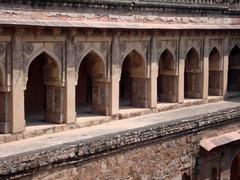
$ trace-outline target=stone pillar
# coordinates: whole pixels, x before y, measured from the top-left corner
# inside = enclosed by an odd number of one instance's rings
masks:
[[[109,87],[110,90],[109,91],[110,98],[109,105],[109,114],[111,115],[115,115],[119,113],[119,84],[120,76],[119,72],[121,67],[119,67],[120,63],[120,59],[119,61],[120,55],[120,49],[119,38],[119,34],[114,34],[113,38],[112,47],[111,58],[112,62],[111,67],[111,76]]]
[[[185,60],[183,59],[179,59],[179,68],[178,83],[178,103],[183,103],[184,101],[184,78],[185,64]]]
[[[201,88],[202,94],[201,92],[202,96],[202,99],[206,99],[208,98],[209,82],[209,51],[208,53],[209,45],[208,40],[206,37],[204,44],[204,51],[202,67],[202,90]],[[201,54],[200,57],[201,59]]]
[[[74,37],[75,31],[72,32],[74,33],[73,35],[71,32],[68,37],[67,35],[66,42],[66,71],[65,76],[66,74],[65,92],[64,111],[65,118],[64,116],[64,122],[68,124],[70,123],[74,123],[76,119],[76,107],[75,103],[76,89],[75,85],[76,81],[75,72],[75,52],[74,41]]]
[[[224,41],[223,45],[224,43],[223,58],[223,78],[222,78],[223,80],[222,93],[224,97],[227,97],[227,90],[228,78],[228,74],[229,58],[229,52],[228,48],[229,50],[228,44],[229,46],[229,40],[230,39],[226,38],[225,37]]]
[[[148,99],[149,99],[149,103],[148,107],[153,108],[155,108],[157,105],[157,85],[158,69],[159,65],[158,64],[158,50],[156,46],[156,40],[153,34],[153,37],[151,39],[150,49],[151,55],[150,60],[150,77],[148,85],[148,87],[147,89],[151,92],[147,93],[149,94]]]
[[[46,85],[46,99],[47,105],[45,115],[45,119],[47,122],[56,123],[61,124],[59,123],[64,123],[63,107],[64,95],[64,87],[55,85],[48,85],[50,84]]]
[[[184,101],[184,79],[185,65],[184,48],[184,43],[182,39],[180,37],[179,41],[178,52],[179,52],[178,57],[179,58],[178,61],[178,81],[177,79],[178,83],[178,87],[177,85],[178,93],[178,103],[183,103]]]
[[[0,133],[10,133],[11,123],[10,125],[9,117],[10,113],[9,115],[9,107],[10,93],[8,92],[0,92],[0,108],[1,106],[0,111]]]
[[[132,106],[137,107],[147,108],[148,106],[148,83],[149,79],[145,78],[134,78],[133,76],[132,81],[132,89],[131,104]]]
[[[23,70],[23,51],[21,35],[21,31],[17,30],[13,36],[12,39],[12,76],[11,83],[10,104],[10,119],[11,125],[10,132],[12,133],[16,133],[24,131],[25,126],[24,107],[24,88],[23,90],[24,85],[23,81],[24,77]]]
[[[108,92],[109,87],[107,82],[93,81],[92,86],[92,97],[96,97],[92,99],[92,103],[91,112],[98,114],[105,115],[109,115]]]

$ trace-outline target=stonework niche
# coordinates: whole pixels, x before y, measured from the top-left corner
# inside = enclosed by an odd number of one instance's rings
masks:
[[[209,93],[207,94],[214,96],[218,96],[222,95],[222,74],[221,61],[221,57],[219,51],[214,47],[211,51],[209,57]]]
[[[25,93],[25,118],[28,123],[38,120],[44,120],[44,119],[48,122],[58,123],[62,123],[62,105],[61,107],[62,101],[62,90],[60,86],[59,70],[57,65],[55,61],[46,53],[42,53],[37,57],[33,60],[29,67],[28,73],[28,77],[27,86]]]
[[[191,48],[188,52],[186,56],[185,63],[184,83],[184,97],[187,98],[200,98],[201,96],[201,65],[200,58],[197,52],[194,48]]]
[[[85,56],[81,62],[78,72],[78,82],[76,88],[76,108],[78,116],[81,116],[82,113],[95,113],[99,114],[106,115],[107,103],[107,84],[105,81],[105,69],[103,61],[99,55],[93,51],[91,51]]]
[[[240,48],[237,46],[235,46],[231,51],[229,57],[228,77],[228,91],[240,91]]]
[[[122,67],[120,83],[120,91],[119,89],[120,95],[120,106],[126,106],[145,107],[146,105],[146,98],[147,98],[146,93],[146,89],[145,68],[145,63],[143,58],[137,51],[133,50],[126,57],[123,62]]]
[[[167,49],[163,51],[160,57],[159,63],[158,78],[157,90],[158,94],[158,102],[176,102],[177,100],[177,95],[176,91],[177,85],[177,78],[175,70],[176,71],[175,66],[176,68],[174,57],[172,53]]]

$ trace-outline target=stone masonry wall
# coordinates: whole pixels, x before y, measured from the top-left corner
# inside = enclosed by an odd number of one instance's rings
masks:
[[[70,144],[61,145],[61,146],[20,155],[0,160],[0,177],[4,179],[12,178],[37,179],[181,179],[182,174],[186,173],[190,175],[195,179],[198,177],[207,177],[209,173],[202,170],[206,161],[201,161],[201,150],[199,146],[199,141],[203,138],[210,137],[239,129],[240,125],[239,120],[240,112],[240,108],[224,110],[220,112],[202,115],[187,119],[178,120],[163,124],[163,123],[157,125],[129,131],[96,138]],[[231,153],[226,153],[226,162],[233,158]],[[240,147],[235,145],[235,152],[239,151]],[[199,162],[205,162],[200,165]]]

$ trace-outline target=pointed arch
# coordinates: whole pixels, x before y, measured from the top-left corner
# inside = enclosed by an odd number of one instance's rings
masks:
[[[209,87],[208,94],[211,95],[218,96],[222,95],[222,88],[223,84],[222,79],[222,63],[220,53],[216,47],[213,47],[209,54]]]
[[[38,120],[45,120],[49,122],[62,123],[62,116],[61,118],[62,109],[58,107],[60,106],[63,100],[62,96],[61,83],[61,78],[59,68],[58,61],[52,58],[49,54],[44,51],[39,51],[39,53],[35,54],[34,59],[29,62],[30,64],[28,65],[27,74],[26,88],[24,93],[25,115],[25,119],[29,122]]]
[[[144,103],[146,98],[144,98],[145,94],[139,92],[140,88],[144,92],[146,84],[145,82],[146,72],[145,62],[143,56],[134,49],[128,53],[125,57],[121,65],[121,75],[119,87],[119,98],[120,106],[126,106],[144,107],[145,105]]]
[[[198,68],[200,64],[200,57],[198,51],[193,47],[187,52],[185,62],[185,66],[187,69],[190,65],[191,68]]]
[[[127,54],[122,62],[121,67],[121,73],[122,71],[122,70],[128,68],[130,73],[132,77],[138,77],[142,78],[145,77],[146,73],[145,65],[145,61],[143,57],[139,52],[134,49]],[[126,68],[123,67],[127,66],[126,67]]]
[[[78,74],[80,66],[83,60],[90,55],[91,56],[95,57],[94,59],[98,61],[97,63],[101,64],[102,68],[104,72],[104,75],[106,75],[106,63],[105,59],[101,53],[97,50],[93,48],[88,49],[86,52],[84,52],[82,56],[78,61],[76,67],[76,71]]]
[[[174,58],[175,60],[173,53],[167,48],[165,48],[164,52],[163,50],[159,58],[159,71],[161,71],[160,69],[168,71],[173,71],[175,68],[175,62]]]
[[[240,91],[240,49],[238,45],[235,45],[232,49],[229,55],[228,75],[228,90],[231,91]]]
[[[102,97],[104,93],[107,98],[106,92],[107,94],[106,88],[107,90],[106,75],[106,69],[104,60],[103,56],[94,50],[90,49],[90,50],[86,51],[78,63],[77,76],[76,97],[75,95],[76,101],[76,109],[78,117],[79,115],[80,117],[82,113],[94,113],[99,114],[106,115],[107,112],[106,107],[106,101]]]
[[[61,62],[57,56],[49,50],[44,47],[43,47],[40,49],[33,55],[27,60],[27,64],[25,66],[25,73],[27,76],[29,69],[29,68],[32,62],[33,61],[39,56],[44,53],[48,55],[56,64],[60,73],[62,71],[62,67]]]
[[[143,54],[135,48],[130,48],[132,49],[128,49],[130,50],[126,52],[122,59],[120,63],[120,67],[122,67],[122,65],[127,56],[132,55],[130,54],[134,54],[138,56],[139,58],[139,59],[143,60],[144,66],[146,62],[146,60]]]
[[[157,94],[158,102],[176,102],[177,100],[176,82],[177,82],[176,74],[175,70],[176,72],[174,57],[172,53],[169,49],[166,48],[161,54],[159,60],[158,69],[157,88]]]
[[[202,84],[201,73],[201,66],[200,57],[197,51],[193,46],[187,53],[186,55],[185,64],[184,83],[184,96],[187,98],[201,98],[201,93],[202,95],[201,88]]]
[[[217,70],[221,69],[221,56],[219,50],[215,47],[213,47],[209,54],[209,69],[212,70]]]

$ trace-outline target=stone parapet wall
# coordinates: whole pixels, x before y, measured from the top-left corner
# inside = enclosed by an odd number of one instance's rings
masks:
[[[188,119],[182,119],[166,123],[160,123],[160,124],[139,129],[135,129],[120,133],[72,143],[48,149],[43,149],[38,151],[25,154],[21,154],[14,157],[9,157],[0,160],[0,173],[2,178],[12,178],[29,177],[42,179],[43,178],[53,179],[56,178],[80,178],[87,177],[87,179],[92,179],[98,177],[103,179],[107,177],[114,179],[125,178],[129,177],[135,179],[139,177],[150,179],[160,177],[164,179],[173,177],[180,177],[184,172],[193,175],[197,172],[195,175],[201,176],[200,167],[196,167],[196,157],[201,157],[201,150],[199,146],[199,141],[203,138],[209,137],[239,129],[240,107],[232,109],[228,109],[223,111],[196,116]],[[239,150],[239,146],[235,146],[233,149]]]

